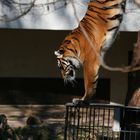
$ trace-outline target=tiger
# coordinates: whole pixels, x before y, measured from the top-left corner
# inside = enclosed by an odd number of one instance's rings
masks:
[[[78,25],[78,27],[71,31],[65,38],[60,46],[57,51],[53,52],[56,56],[58,66],[60,69],[62,77],[63,78],[65,82],[71,82],[75,80],[76,74],[76,69],[80,68],[82,65],[83,71],[84,87],[85,91],[84,96],[80,98],[75,98],[73,99],[73,103],[84,102],[89,102],[91,99],[95,94],[97,85],[98,77],[98,73],[100,66],[100,62],[98,58],[97,57],[96,53],[101,54],[103,57],[106,52],[111,46],[115,39],[119,31],[119,29],[125,10],[126,0],[91,0],[88,4],[87,11],[85,15]],[[80,23],[85,30],[92,43],[93,47],[90,46],[88,41],[84,34],[83,33],[80,27]]]

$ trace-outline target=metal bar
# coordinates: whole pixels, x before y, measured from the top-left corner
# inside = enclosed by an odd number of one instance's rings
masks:
[[[97,139],[104,140],[108,139],[108,140],[112,139],[117,140],[140,140],[140,128],[138,129],[133,125],[127,124],[127,117],[123,117],[125,113],[126,114],[129,114],[130,112],[136,114],[140,113],[140,108],[125,107],[125,106],[110,105],[96,104],[91,104],[88,106],[80,105],[82,106],[74,106],[70,104],[68,105],[67,103],[66,108],[65,125],[65,129],[64,140],[86,140]],[[122,118],[125,123],[121,125],[123,129],[121,129],[120,124]],[[131,119],[137,122],[140,118],[133,118]]]
[[[79,131],[80,125],[79,127],[80,117],[80,108],[78,108],[80,107],[76,108],[77,112],[77,128],[76,132],[77,130],[76,136],[76,140],[80,139],[78,137]]]
[[[66,107],[66,111],[65,118],[65,122],[64,135],[64,140],[67,140],[67,133],[68,123],[68,119],[69,113],[68,115],[69,111],[69,107],[67,105]]]
[[[89,136],[89,140],[90,140],[91,127],[91,107],[89,107],[89,119],[88,126],[89,130],[88,134]]]
[[[84,120],[83,121],[84,117],[84,108],[82,106],[81,117],[81,138],[83,136],[83,132]]]
[[[114,111],[114,120],[113,127],[113,131],[118,132],[120,131],[120,109],[119,108],[115,108]]]

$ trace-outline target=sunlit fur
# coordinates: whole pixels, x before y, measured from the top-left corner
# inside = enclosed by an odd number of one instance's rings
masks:
[[[93,47],[89,46],[89,43],[83,34],[83,33],[80,28],[80,26],[72,31],[69,35],[68,34],[62,43],[62,44],[59,48],[59,50],[55,52],[59,66],[61,70],[62,76],[66,81],[67,77],[69,81],[74,80],[75,76],[75,74],[70,79],[69,75],[69,71],[68,73],[64,70],[69,70],[69,68],[71,68],[75,71],[75,67],[81,65],[83,66],[85,93],[81,100],[86,100],[90,99],[94,92],[96,88],[97,79],[98,75],[98,71],[100,66],[99,62],[95,54],[95,51],[103,55],[105,54],[106,50],[110,47],[114,40],[116,36],[119,29],[120,23],[121,23],[125,5],[125,0],[94,0],[88,3],[88,9],[84,17],[81,21],[81,24],[84,28],[90,38],[91,41],[93,45]],[[70,64],[68,60],[72,60],[75,59]],[[70,67],[67,69],[63,67],[67,67],[68,66]]]

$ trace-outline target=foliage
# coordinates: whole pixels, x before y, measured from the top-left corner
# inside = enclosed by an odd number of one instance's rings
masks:
[[[62,139],[59,134],[53,132],[55,128],[51,128],[51,130],[48,125],[37,126],[36,128],[36,126],[32,127],[27,125],[28,126],[23,127],[19,127],[15,129],[15,131],[20,138],[20,140],[26,140],[30,138],[30,139],[37,140],[62,140]]]

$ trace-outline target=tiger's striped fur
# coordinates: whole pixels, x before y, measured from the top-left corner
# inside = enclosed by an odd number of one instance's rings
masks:
[[[93,45],[94,49],[89,45],[89,43],[81,30],[80,26],[72,31],[64,40],[58,51],[55,51],[55,54],[57,57],[58,66],[60,67],[63,78],[70,81],[75,79],[75,69],[79,67],[81,65],[83,66],[84,76],[85,93],[83,97],[81,99],[82,101],[89,100],[93,94],[96,88],[96,85],[98,77],[98,71],[100,66],[99,59],[98,61],[96,54],[95,56],[95,51],[104,55],[106,51],[111,45],[115,39],[116,36],[119,29],[120,24],[122,20],[123,14],[125,7],[125,0],[92,0],[94,1],[90,1],[88,5],[88,9],[84,17],[81,21],[80,23],[84,28],[91,40]]]

